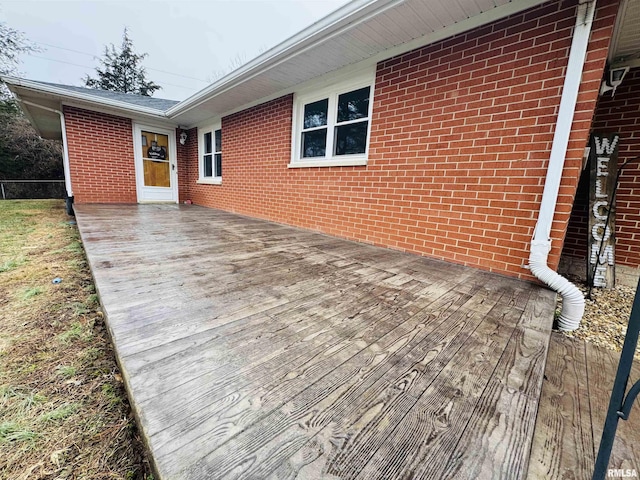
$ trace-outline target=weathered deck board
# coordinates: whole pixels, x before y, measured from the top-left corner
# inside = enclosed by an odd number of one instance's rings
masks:
[[[556,479],[591,479],[616,371],[619,354],[576,339],[571,339],[555,332],[551,337],[545,374],[527,478],[531,480]],[[639,452],[640,438],[640,413],[632,411],[629,421],[620,421],[609,466],[612,469],[634,469],[640,474]],[[640,366],[637,362],[633,369],[632,382],[640,378]]]
[[[591,417],[593,428],[594,452],[597,454],[609,404],[611,390],[612,390],[619,359],[619,353],[596,347],[586,343],[587,371],[589,382],[589,399],[591,407]],[[618,427],[609,465],[612,469],[635,469],[640,476],[640,446],[640,416],[638,412],[639,404],[637,400],[631,412],[629,421],[620,421]],[[636,360],[633,370],[632,380],[628,386],[628,388],[632,385],[634,380],[640,379],[640,366]]]
[[[299,229],[194,206],[80,206],[76,207],[78,222],[126,384],[160,479],[267,478],[329,479],[344,478],[477,478],[487,472],[510,479],[524,478],[552,318],[554,293],[527,283],[460,266],[339,239]]]

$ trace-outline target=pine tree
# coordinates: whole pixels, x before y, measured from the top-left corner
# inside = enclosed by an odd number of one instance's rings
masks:
[[[150,96],[161,87],[152,81],[146,79],[146,71],[142,64],[142,60],[147,57],[147,53],[139,54],[135,53],[132,41],[129,37],[127,29],[125,27],[121,46],[119,50],[112,44],[105,48],[104,56],[100,61],[102,68],[96,67],[97,78],[92,78],[87,75],[84,80],[86,86],[93,88],[126,93],[132,93],[146,96]]]

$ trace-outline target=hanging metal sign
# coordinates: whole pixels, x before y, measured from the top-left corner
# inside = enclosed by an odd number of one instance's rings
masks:
[[[593,133],[590,139],[590,150],[589,154],[590,174],[589,223],[589,237],[588,282],[595,287],[613,288],[615,284],[615,200],[612,195],[617,179],[617,169],[619,134]]]

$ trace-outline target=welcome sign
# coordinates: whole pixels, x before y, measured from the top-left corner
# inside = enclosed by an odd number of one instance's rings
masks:
[[[613,196],[617,179],[617,166],[619,135],[594,133],[590,139],[590,150],[589,154],[590,176],[589,227],[589,241],[588,278],[589,284],[598,287],[614,288],[615,284],[615,200]]]

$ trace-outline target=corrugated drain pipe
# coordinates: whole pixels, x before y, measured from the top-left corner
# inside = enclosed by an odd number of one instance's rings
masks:
[[[576,330],[584,313],[585,303],[584,296],[577,287],[548,266],[548,255],[551,249],[550,233],[556,206],[573,119],[592,25],[596,7],[596,0],[579,2],[576,20],[559,110],[539,214],[530,249],[529,268],[536,277],[560,294],[563,299],[562,311],[558,321],[558,329],[566,331]]]

